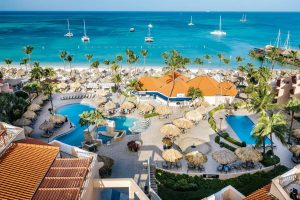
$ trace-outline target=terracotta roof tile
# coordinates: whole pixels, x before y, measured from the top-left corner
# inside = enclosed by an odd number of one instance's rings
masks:
[[[269,184],[257,190],[244,198],[244,200],[272,200],[275,198],[272,198],[272,197],[269,193],[271,185],[272,184]]]

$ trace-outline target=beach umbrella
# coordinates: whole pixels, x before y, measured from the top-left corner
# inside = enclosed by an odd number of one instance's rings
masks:
[[[48,131],[54,128],[54,123],[46,120],[39,126],[39,129],[44,131]]]
[[[201,101],[201,100],[195,103],[197,104],[194,104],[198,107],[205,107],[206,108],[210,106],[211,105],[207,102],[205,101]]]
[[[208,161],[207,156],[200,152],[196,151],[194,151],[187,153],[185,156],[186,160],[190,163],[196,165],[201,165],[207,162]]]
[[[162,155],[163,159],[169,162],[175,162],[183,158],[183,156],[178,150],[172,149],[166,149],[168,150],[164,150],[162,153]]]
[[[35,103],[32,104],[26,109],[32,111],[36,111],[41,109],[40,105],[39,105]]]
[[[142,103],[138,105],[138,110],[139,110],[144,113],[147,113],[153,110],[154,108],[151,104],[147,103]]]
[[[31,124],[31,121],[29,119],[23,118],[21,118],[17,120],[13,123],[15,126],[27,126]]]
[[[42,105],[44,103],[42,99],[36,98],[35,100],[34,98],[34,103],[40,105]]]
[[[260,153],[262,152],[257,151],[257,150],[250,147],[243,147],[241,148],[237,148],[235,151],[235,153],[240,160],[244,162],[248,162],[250,161],[254,162],[261,161],[263,158],[262,154]]]
[[[180,135],[181,134],[181,130],[179,128],[172,124],[167,124],[163,126],[162,126],[160,130],[160,132],[166,135],[175,137],[176,136]]]
[[[93,100],[96,105],[99,106],[107,102],[107,98],[105,97],[96,97],[98,98],[94,98],[94,100]]]
[[[19,77],[21,77],[25,75],[26,74],[24,69],[18,69],[17,73],[15,74]]]
[[[96,95],[99,96],[105,97],[106,96],[109,94],[109,91],[101,89],[100,90],[96,90]]]
[[[300,156],[300,145],[294,145],[289,148],[290,152],[291,152],[297,156]]]
[[[50,122],[55,123],[62,123],[66,121],[66,117],[61,115],[51,115],[49,119]]]
[[[183,152],[195,151],[195,148],[205,154],[209,153],[211,150],[211,146],[205,141],[197,138],[191,137],[179,137],[176,141],[176,143]]]
[[[172,144],[172,139],[168,137],[164,137],[162,140],[162,143],[167,144],[165,145],[171,146]]]
[[[177,126],[179,128],[185,129],[189,129],[192,128],[193,124],[191,121],[185,118],[177,118],[179,119],[175,119],[173,122],[173,124]]]
[[[107,110],[112,110],[116,108],[116,104],[114,102],[110,101],[106,103],[104,107],[106,111]]]
[[[217,162],[223,165],[225,165],[235,162],[237,160],[237,156],[232,152],[228,150],[221,150],[217,151],[212,154],[212,158]]]
[[[291,135],[299,139],[300,137],[300,129],[296,129],[292,131]]]
[[[28,136],[29,136],[33,133],[33,129],[32,128],[28,126],[24,126],[24,134]]]
[[[78,82],[74,82],[70,84],[70,88],[74,90],[78,89],[79,87],[80,89],[81,84]]]
[[[58,88],[62,89],[66,89],[68,85],[69,84],[64,83],[66,82],[62,82],[58,84]]]
[[[27,110],[22,116],[27,119],[31,119],[31,120],[36,118],[37,117],[36,113],[30,110]]]
[[[134,108],[135,106],[135,104],[129,101],[125,101],[121,106],[121,109],[126,109],[130,110]]]
[[[41,94],[43,95],[38,96],[37,98],[42,100],[43,101],[48,100],[49,96],[47,95]]]
[[[155,111],[157,114],[162,115],[168,115],[172,114],[172,110],[169,106],[165,105],[158,105],[157,107],[156,105]]]
[[[197,121],[201,121],[203,117],[202,115],[203,114],[198,111],[200,110],[195,109],[197,110],[192,110],[186,113],[185,118],[192,121],[197,122]]]

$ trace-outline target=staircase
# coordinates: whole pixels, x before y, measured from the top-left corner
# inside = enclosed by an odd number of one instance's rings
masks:
[[[149,180],[150,186],[157,194],[158,190],[156,182],[155,177],[156,166],[154,165],[150,165],[150,173]]]

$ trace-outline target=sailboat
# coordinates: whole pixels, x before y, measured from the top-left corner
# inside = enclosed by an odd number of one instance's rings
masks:
[[[241,17],[240,22],[245,23],[243,22],[247,22],[247,16],[243,14],[242,19]]]
[[[190,21],[188,24],[188,26],[193,26],[194,25],[192,19],[192,15]]]
[[[83,20],[84,24],[84,37],[83,35],[81,39],[82,41],[83,42],[89,42],[90,40],[90,39],[87,35],[86,33],[85,20]]]
[[[73,37],[73,33],[70,31],[69,24],[69,19],[67,19],[68,29],[68,33],[67,33],[63,36],[68,37]]]
[[[287,50],[290,49],[290,32],[288,31],[287,37],[284,44],[283,49]]]
[[[148,35],[149,36],[145,37],[145,42],[150,42],[148,43],[154,42],[154,39],[151,35],[151,29],[153,28],[152,24],[149,24],[148,27]]]
[[[219,28],[219,30],[215,30],[211,32],[210,33],[210,34],[220,36],[226,35],[226,32],[222,31],[222,19],[220,15]]]

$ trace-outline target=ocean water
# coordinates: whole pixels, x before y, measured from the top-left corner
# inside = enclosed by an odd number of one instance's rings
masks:
[[[140,54],[141,48],[149,51],[146,62],[146,66],[164,66],[161,54],[165,51],[175,49],[179,50],[183,55],[190,58],[201,57],[206,54],[215,55],[211,64],[205,63],[205,67],[236,67],[234,57],[238,56],[247,57],[248,53],[251,48],[264,46],[268,44],[274,44],[279,28],[282,34],[281,45],[283,45],[288,31],[290,31],[292,47],[297,48],[300,43],[300,13],[276,13],[272,12],[260,13],[253,12],[247,13],[248,22],[243,24],[239,21],[244,13],[234,12],[226,12],[222,13],[216,12],[0,12],[0,62],[6,58],[13,58],[14,64],[18,64],[25,55],[21,50],[23,46],[28,45],[34,46],[34,50],[31,57],[33,61],[38,61],[44,64],[62,65],[59,55],[59,51],[66,50],[72,55],[77,66],[88,65],[85,54],[93,54],[94,58],[102,62],[106,59],[112,60],[116,54],[123,54],[125,60],[125,49],[131,49],[140,56],[139,66],[143,66],[143,60]],[[227,36],[221,37],[214,36],[209,33],[218,28],[220,14],[222,17],[223,30],[227,32]],[[223,53],[228,58],[232,58],[231,64],[227,66],[220,66],[216,54]],[[144,38],[148,33],[147,26],[150,22],[153,26],[151,33],[155,40],[152,44],[145,43]],[[81,38],[83,34],[83,19],[86,20],[87,35],[91,38],[90,43],[82,43]],[[70,19],[70,28],[74,35],[74,38],[65,38],[64,35],[67,31],[67,23],[66,19]],[[194,26],[187,26],[192,15]],[[134,27],[136,32],[129,32],[130,27]]]

